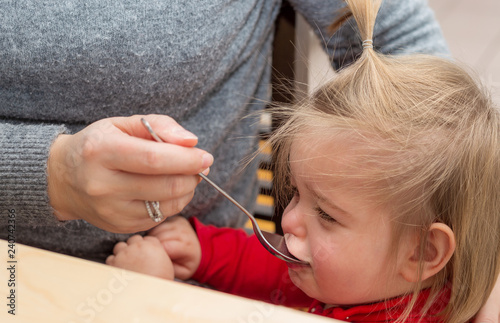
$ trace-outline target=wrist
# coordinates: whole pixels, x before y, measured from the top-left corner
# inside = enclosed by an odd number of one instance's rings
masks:
[[[47,162],[47,188],[49,203],[53,210],[53,212],[57,219],[61,221],[78,219],[75,217],[65,210],[65,197],[66,187],[64,179],[67,175],[68,171],[68,167],[66,163],[64,148],[71,135],[61,134],[54,141],[50,149],[49,156]]]

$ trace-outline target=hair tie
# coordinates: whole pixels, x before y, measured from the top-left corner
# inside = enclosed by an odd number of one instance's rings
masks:
[[[369,48],[373,49],[373,40],[371,39],[367,39],[362,42],[362,45],[363,49]]]

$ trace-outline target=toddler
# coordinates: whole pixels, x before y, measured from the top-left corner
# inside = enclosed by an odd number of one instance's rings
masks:
[[[135,236],[116,245],[108,264],[171,279],[194,279],[226,292],[293,307],[308,307],[312,313],[352,322],[465,322],[471,320],[486,300],[499,273],[500,237],[500,156],[499,113],[470,75],[451,61],[425,55],[385,56],[373,50],[373,25],[381,1],[350,0],[346,11],[332,29],[338,28],[353,15],[359,26],[364,51],[355,63],[339,72],[335,78],[310,97],[289,107],[276,108],[273,113],[284,122],[269,140],[277,152],[275,176],[282,196],[289,201],[282,217],[282,226],[289,251],[308,265],[287,264],[268,253],[253,235],[248,236],[244,231],[203,225],[198,220],[173,217],[156,227],[145,237]]]

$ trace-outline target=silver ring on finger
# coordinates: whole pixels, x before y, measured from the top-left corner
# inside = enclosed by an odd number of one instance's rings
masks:
[[[159,201],[153,201],[151,202],[146,200],[145,203],[146,208],[149,216],[153,221],[157,223],[162,221],[165,218],[160,210],[160,205]]]

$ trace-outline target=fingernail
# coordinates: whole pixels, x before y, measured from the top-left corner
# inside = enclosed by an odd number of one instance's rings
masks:
[[[212,165],[214,159],[212,155],[208,153],[205,153],[202,157],[202,168],[205,169]]]
[[[198,139],[198,137],[192,133],[184,129],[180,128],[175,130],[174,129],[173,133],[180,137],[184,139]]]

